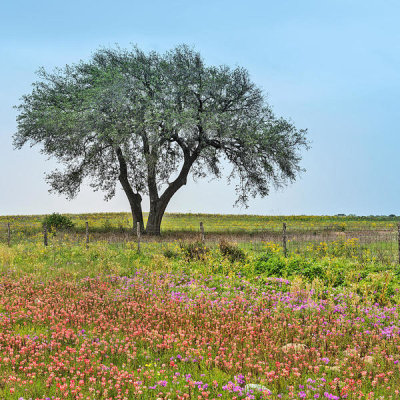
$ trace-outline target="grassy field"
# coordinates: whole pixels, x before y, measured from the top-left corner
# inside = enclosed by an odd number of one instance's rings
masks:
[[[82,236],[60,232],[50,238],[49,246],[44,247],[39,234],[41,217],[2,217],[1,223],[9,221],[28,231],[9,246],[3,241],[0,245],[0,398],[9,399],[349,399],[398,399],[400,384],[400,324],[399,320],[400,272],[398,265],[375,259],[366,253],[359,258],[359,246],[355,240],[339,240],[311,245],[301,255],[291,251],[286,258],[279,244],[262,241],[247,244],[223,241],[211,246],[188,240],[153,241],[143,243],[140,254],[134,241],[93,240],[87,248]],[[170,232],[181,232],[185,220],[196,226],[199,219],[217,231],[224,224],[251,232],[251,219],[256,217],[169,215]],[[80,230],[87,218],[92,226],[117,232],[126,214],[101,215],[73,216]],[[375,223],[381,228],[397,221],[343,219],[347,230],[359,223],[362,229]],[[304,224],[302,217],[271,218],[277,229],[283,220]],[[339,218],[326,217],[326,223],[335,224]],[[101,226],[110,219],[111,228]],[[317,224],[318,217],[306,217]]]
[[[348,216],[344,217],[332,216],[275,216],[241,215],[199,214],[180,214],[166,213],[163,219],[161,228],[164,235],[198,232],[200,220],[204,223],[206,232],[218,234],[255,234],[266,231],[272,231],[281,232],[283,221],[287,224],[289,230],[300,231],[324,230],[341,232],[348,231],[365,231],[396,230],[400,217],[385,217],[381,216],[371,217],[364,217]],[[68,215],[74,223],[77,231],[83,231],[85,227],[85,222],[88,221],[92,232],[104,232],[108,233],[129,232],[132,228],[132,216],[128,213],[99,213],[95,214],[74,214]],[[3,230],[6,224],[10,222],[15,233],[22,233],[26,235],[38,233],[42,230],[42,221],[45,216],[41,215],[33,216],[0,216],[0,224]],[[143,217],[147,220],[146,212]]]
[[[141,240],[147,242],[195,241],[200,238],[200,221],[204,224],[206,241],[209,246],[215,246],[222,240],[235,242],[248,251],[260,250],[263,242],[273,242],[283,245],[283,223],[286,223],[286,247],[288,252],[307,253],[313,252],[317,247],[320,254],[325,244],[341,246],[354,240],[360,259],[373,259],[388,263],[398,262],[399,257],[398,236],[398,218],[378,216],[372,217],[340,216],[276,216],[197,214],[166,214],[163,220],[161,236],[157,237],[144,235]],[[136,229],[132,229],[132,219],[128,213],[100,213],[96,214],[78,214],[68,215],[74,227],[57,235],[51,234],[49,240],[59,243],[66,238],[67,243],[81,243],[85,236],[85,223],[89,223],[90,241],[104,241],[116,243],[127,243],[136,240]],[[7,243],[7,223],[11,228],[11,244],[17,244],[27,241],[35,243],[43,242],[43,222],[45,216],[0,216],[0,242]]]

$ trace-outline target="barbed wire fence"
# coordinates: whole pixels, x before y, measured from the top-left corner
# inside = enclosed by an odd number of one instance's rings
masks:
[[[271,231],[265,231],[260,233],[257,237],[246,241],[238,240],[237,244],[244,248],[249,248],[254,251],[261,251],[266,243],[273,243],[281,247],[281,251],[284,256],[289,256],[295,254],[306,256],[342,256],[354,258],[365,261],[375,261],[389,263],[400,263],[400,224],[394,229],[367,229],[347,231],[339,231],[331,229],[330,226],[316,228],[312,227],[299,229],[293,228],[289,224],[283,223],[281,232]]]
[[[222,233],[208,232],[206,223],[199,222],[198,232],[190,232],[195,235],[181,238],[170,236],[155,238],[140,235],[140,229],[130,233],[124,232],[120,234],[111,231],[102,235],[102,239],[113,243],[137,241],[138,251],[140,251],[140,244],[153,240],[167,245],[172,241],[197,240],[208,247],[216,246],[222,241],[233,243],[246,250],[260,253],[264,252],[267,243],[274,244],[279,247],[283,255],[288,257],[297,254],[305,256],[342,256],[354,258],[361,260],[396,264],[400,264],[400,223],[389,228],[369,229],[365,228],[352,230],[340,229],[336,226],[329,225],[323,226],[303,226],[299,228],[283,221],[281,229],[261,229],[255,230],[250,233],[242,232],[232,232]],[[39,228],[26,225],[15,227],[9,222],[0,225],[0,242],[12,246],[23,241],[42,242],[44,247],[53,241],[62,241],[62,234],[52,234],[44,227]],[[90,225],[86,220],[83,231],[69,233],[70,243],[82,242],[88,247],[90,241],[99,239],[91,236]]]

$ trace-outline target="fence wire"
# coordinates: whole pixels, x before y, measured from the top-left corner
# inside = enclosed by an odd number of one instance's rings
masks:
[[[331,225],[307,226],[303,223],[300,228],[284,222],[281,229],[258,229],[251,232],[207,232],[207,227],[204,223],[204,241],[207,246],[216,246],[222,241],[234,243],[245,250],[257,253],[265,251],[266,244],[274,244],[280,247],[282,253],[287,255],[300,254],[306,256],[342,256],[355,258],[367,261],[375,261],[389,263],[399,263],[399,228],[394,224],[389,228],[369,229],[365,227],[358,229],[345,230]],[[15,225],[11,224],[9,233],[7,223],[1,223],[0,228],[0,243],[14,245],[21,243],[43,243],[43,228],[37,224],[32,226],[28,223]],[[131,229],[91,230],[89,225],[90,241],[106,241],[112,243],[122,243],[133,242],[137,240],[135,231]],[[149,242],[158,242],[165,245],[172,242],[202,240],[203,236],[199,226],[198,231],[178,232],[171,232],[156,238],[144,235],[141,239],[144,243]],[[85,243],[85,229],[80,229],[67,232],[49,233],[49,243]]]

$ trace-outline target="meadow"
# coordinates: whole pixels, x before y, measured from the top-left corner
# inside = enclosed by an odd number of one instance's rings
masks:
[[[283,221],[294,231],[308,231],[322,229],[341,232],[346,231],[363,231],[396,230],[400,217],[392,216],[372,216],[368,217],[346,216],[275,216],[239,215],[166,213],[162,221],[161,229],[164,235],[174,236],[180,233],[190,234],[199,231],[199,221],[203,222],[207,232],[214,234],[238,234],[243,233],[248,235],[255,234],[265,231],[272,231],[281,232]],[[132,218],[130,213],[115,213],[69,214],[68,216],[75,224],[75,230],[83,232],[85,228],[85,221],[89,222],[90,230],[95,233],[109,233],[130,232],[132,228]],[[8,221],[20,235],[29,236],[42,231],[42,221],[45,215],[33,215],[31,216],[0,216],[0,226],[3,230]],[[144,220],[147,221],[148,214],[144,212]]]
[[[252,243],[255,227],[268,224],[279,232],[283,220],[304,229],[312,223],[321,226],[346,223],[345,230],[370,229],[382,230],[398,221],[378,217],[367,220],[343,217],[279,217],[230,216],[174,215],[165,220],[166,235],[162,240],[144,241],[139,254],[133,235],[129,234],[129,217],[125,214],[112,215],[106,227],[107,215],[94,214],[72,217],[77,226],[73,231],[51,233],[48,247],[43,246],[40,216],[20,217],[2,217],[0,223],[11,221],[14,231],[11,247],[3,240],[0,245],[0,398],[11,399],[329,399],[399,399],[400,377],[400,325],[399,320],[400,270],[397,264],[376,258],[354,240],[345,238],[309,245],[302,253],[290,252],[285,258],[281,244],[261,240]],[[198,223],[200,219],[220,240],[212,245],[198,242]],[[86,219],[93,229],[90,244],[86,245],[83,233]],[[178,233],[186,229],[191,233],[181,237]],[[243,231],[248,234],[248,243],[243,242]],[[231,228],[228,235],[223,235],[226,226]],[[192,234],[188,228],[190,223],[194,224]],[[107,232],[114,240],[107,240]]]

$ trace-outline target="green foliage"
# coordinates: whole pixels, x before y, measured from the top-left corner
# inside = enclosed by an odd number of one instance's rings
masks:
[[[346,229],[346,223],[344,222],[335,222],[332,224],[328,225],[324,227],[324,230],[327,231],[344,232]]]
[[[226,258],[231,262],[243,262],[246,260],[246,256],[245,252],[236,245],[228,242],[224,240],[222,240],[219,244],[219,249],[222,255]]]
[[[200,54],[187,46],[181,45],[164,54],[146,53],[136,47],[127,50],[116,48],[97,50],[90,59],[49,72],[41,68],[31,93],[24,96],[18,108],[17,122],[18,128],[13,141],[16,149],[26,145],[40,145],[42,153],[63,164],[63,169],[48,173],[47,179],[52,191],[73,199],[85,178],[91,178],[91,187],[104,191],[107,200],[115,195],[116,184],[120,181],[130,203],[136,205],[132,209],[134,221],[142,222],[141,204],[143,195],[148,195],[155,206],[150,208],[147,231],[158,234],[161,217],[173,195],[185,185],[189,176],[201,177],[211,174],[219,179],[221,175],[221,160],[228,160],[240,182],[236,187],[238,204],[247,204],[251,197],[268,195],[270,187],[282,187],[296,179],[300,171],[301,152],[309,147],[306,130],[296,128],[290,121],[275,116],[262,91],[252,82],[246,68],[206,65]],[[162,194],[158,191],[164,184],[166,188]]]
[[[154,270],[169,271],[180,269],[203,274],[219,274],[223,277],[240,275],[257,284],[261,284],[274,277],[287,279],[291,281],[298,279],[306,284],[318,281],[327,288],[337,288],[337,290],[350,290],[379,303],[400,301],[399,289],[400,285],[400,268],[375,261],[361,264],[358,260],[332,256],[308,258],[302,255],[292,255],[286,258],[274,250],[269,249],[260,256],[256,253],[249,251],[245,262],[233,263],[222,255],[218,247],[209,249],[200,242],[186,242],[170,244],[166,247],[164,243],[151,243],[143,242],[141,254],[137,254],[136,242],[118,243],[109,243],[105,241],[91,242],[88,250],[84,241],[77,245],[75,237],[70,239],[66,231],[53,241],[50,237],[51,246],[43,247],[42,239],[39,235],[36,241],[26,241],[10,247],[0,242],[0,271],[11,269],[25,274],[36,272],[48,276],[64,273],[70,276],[95,276],[100,273],[130,275],[138,265]]]
[[[301,270],[300,274],[306,278],[311,282],[315,279],[318,278],[324,278],[325,274],[324,275],[324,270],[320,264],[316,263],[312,263],[310,262]]]
[[[400,268],[392,262],[397,255],[395,246],[389,242],[386,259],[376,257],[376,252],[383,243],[359,243],[354,239],[339,239],[332,242],[321,242],[316,239],[314,244],[300,244],[300,252],[295,254],[293,242],[289,242],[289,250],[287,259],[282,256],[282,248],[275,243],[246,244],[246,257],[244,261],[232,262],[227,251],[223,253],[218,245],[208,244],[208,251],[200,242],[180,244],[173,241],[179,238],[189,240],[198,236],[198,223],[201,219],[214,237],[218,237],[217,232],[239,229],[248,233],[248,239],[254,241],[250,234],[255,227],[265,226],[271,230],[281,229],[282,218],[305,232],[309,226],[322,226],[330,221],[335,222],[335,217],[289,216],[272,217],[224,215],[167,214],[164,221],[166,230],[170,232],[165,235],[162,243],[143,241],[141,254],[137,256],[136,236],[118,235],[121,226],[128,225],[126,213],[104,214],[69,215],[74,224],[73,232],[65,232],[58,234],[55,240],[50,235],[48,248],[43,248],[43,240],[41,232],[43,216],[0,216],[0,225],[11,221],[12,235],[12,247],[8,247],[3,235],[2,243],[6,246],[0,250],[0,267],[21,268],[29,272],[34,269],[55,273],[60,268],[65,268],[74,274],[91,274],[98,270],[129,273],[139,257],[154,269],[168,270],[182,268],[203,273],[219,273],[225,276],[238,274],[258,283],[271,277],[303,280],[308,283],[317,279],[327,287],[342,290],[350,288],[361,295],[373,292],[377,302],[383,302],[381,294],[385,293],[385,298],[392,296],[394,288],[400,285]],[[396,229],[394,223],[372,219],[361,221],[348,219],[346,231],[369,230],[385,230]],[[89,222],[91,237],[89,249],[85,249],[85,221]],[[106,242],[111,231],[116,242],[111,250]],[[83,248],[75,247],[77,240],[83,243]],[[182,234],[183,229],[192,230],[191,234]],[[101,251],[94,251],[98,246],[96,242],[101,242]],[[390,271],[389,282],[385,283],[387,271]],[[28,247],[33,243],[37,244],[33,250]],[[400,295],[395,291],[395,299],[400,299]],[[73,250],[69,249],[67,244],[71,244]],[[175,243],[165,244],[168,240]]]
[[[200,241],[194,241],[192,242],[181,242],[180,245],[181,250],[184,256],[187,261],[202,260],[204,260],[206,255],[210,252],[209,248],[208,248]]]
[[[46,216],[43,221],[43,226],[46,226],[49,231],[51,231],[55,229],[57,230],[61,230],[70,229],[74,227],[74,225],[71,219],[67,216],[57,213],[53,213],[53,214]]]
[[[272,256],[267,254],[258,258],[255,263],[255,272],[258,274],[265,274],[268,276],[275,276],[279,277],[283,276],[286,269],[286,265],[285,261],[282,257],[276,256]]]
[[[112,228],[112,226],[109,219],[106,219],[102,224],[102,228],[104,232],[109,232]]]
[[[163,251],[164,258],[165,257],[171,259],[175,259],[179,258],[179,254],[171,249],[169,248],[168,248]]]
[[[324,267],[319,262],[298,256],[287,258],[278,255],[264,254],[255,261],[254,268],[254,272],[257,274],[264,274],[267,276],[286,277],[295,276],[300,276],[305,278],[310,282],[317,278],[324,279],[325,275]]]

